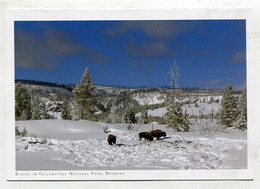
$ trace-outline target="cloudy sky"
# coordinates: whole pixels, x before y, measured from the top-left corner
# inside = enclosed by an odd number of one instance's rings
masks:
[[[26,79],[53,82],[63,84],[78,84],[86,66],[90,68],[94,84],[106,85],[140,87],[147,86],[169,86],[171,82],[168,72],[176,57],[176,62],[181,71],[178,83],[179,87],[189,87],[222,88],[228,84],[233,85],[235,89],[241,89],[246,81],[246,41],[245,20],[185,20],[181,21],[15,21],[15,75],[16,79]]]

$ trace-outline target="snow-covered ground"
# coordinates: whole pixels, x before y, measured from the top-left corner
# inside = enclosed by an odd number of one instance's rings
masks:
[[[203,114],[206,115],[213,113],[213,115],[216,115],[220,108],[220,104],[218,103],[210,103],[198,102],[197,105],[198,105],[196,108],[195,104],[193,104],[187,105],[187,104],[182,107],[184,111],[187,110],[187,112],[189,115],[193,115],[198,116]]]
[[[203,114],[204,115],[208,115],[212,113],[213,111],[213,115],[216,115],[219,110],[220,106],[220,104],[218,103],[211,103],[197,102],[198,106],[196,108],[195,104],[186,104],[182,106],[183,111],[187,110],[187,113],[190,115],[198,116]],[[158,108],[153,110],[149,109],[148,111],[148,115],[154,116],[154,117],[158,116],[159,117],[163,117],[167,111],[167,108],[165,107],[161,107],[163,108]],[[140,113],[139,113],[135,115],[138,117],[142,114]]]
[[[165,98],[161,93],[157,92],[152,92],[154,93],[138,93],[133,95],[134,100],[135,100],[141,105],[148,105],[162,103],[166,100],[163,99]]]
[[[190,132],[182,133],[177,133],[170,129],[166,129],[165,125],[153,124],[153,129],[161,129],[168,133],[166,137],[159,140],[149,141],[139,141],[138,136],[139,132],[151,130],[152,125],[134,124],[132,130],[127,130],[125,124],[108,124],[110,133],[103,133],[104,123],[85,121],[47,120],[39,120],[35,121],[16,121],[20,131],[25,127],[29,133],[26,137],[16,137],[16,166],[17,170],[85,170],[124,169],[241,169],[246,168],[247,162],[247,145],[246,132],[230,129],[221,129],[216,125],[207,127],[209,128],[202,127],[198,124],[194,124]],[[109,134],[117,135],[117,145],[109,146],[106,139]],[[36,144],[36,137],[38,142]]]

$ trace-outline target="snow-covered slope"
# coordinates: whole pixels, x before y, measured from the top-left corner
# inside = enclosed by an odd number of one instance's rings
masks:
[[[165,101],[165,97],[164,95],[157,92],[153,92],[151,93],[138,93],[133,95],[133,98],[141,105],[148,105],[162,103]]]
[[[247,147],[246,132],[239,131],[230,129],[222,131],[217,130],[208,136],[201,134],[200,128],[196,127],[192,127],[191,132],[183,133],[176,133],[162,125],[153,124],[153,129],[161,129],[167,132],[167,137],[159,140],[149,141],[139,140],[138,135],[139,132],[151,130],[151,125],[134,124],[132,130],[127,130],[125,124],[109,124],[110,133],[103,132],[104,123],[85,121],[44,120],[43,120],[37,121],[17,121],[17,124],[20,129],[26,128],[29,132],[28,136],[21,138],[17,137],[16,144],[17,170],[68,170],[72,169],[77,170],[83,169],[87,170],[116,169],[212,169],[239,169],[246,168],[246,157]],[[117,135],[117,145],[113,146],[108,145],[106,138],[110,134]],[[35,144],[29,141],[35,141],[35,137],[40,141],[45,141]]]
[[[184,113],[187,109],[187,113],[190,115],[197,116],[204,115],[208,115],[213,113],[213,116],[215,116],[218,112],[220,108],[220,104],[218,103],[207,103],[199,102],[197,107],[195,104],[186,104],[182,106],[183,111]],[[148,109],[148,115],[150,115],[154,117],[163,117],[167,111],[167,108],[165,107],[161,107],[163,108],[152,109],[154,110]],[[140,113],[139,113],[135,115],[138,117],[142,114]]]

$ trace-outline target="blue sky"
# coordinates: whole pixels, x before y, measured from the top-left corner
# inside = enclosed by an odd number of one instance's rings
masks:
[[[87,65],[90,69],[94,84],[106,85],[138,87],[149,86],[169,86],[171,82],[168,72],[176,57],[176,62],[181,71],[178,83],[179,87],[223,88],[225,85],[230,84],[236,89],[242,89],[246,81],[246,41],[245,20],[198,20],[158,21],[15,21],[15,78],[45,81],[63,84],[78,84]]]

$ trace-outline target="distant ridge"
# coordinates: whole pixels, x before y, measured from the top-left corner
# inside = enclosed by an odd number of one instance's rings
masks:
[[[16,78],[15,83],[19,83],[20,82],[22,84],[38,85],[45,86],[54,87],[58,87],[66,89],[72,92],[73,89],[75,85],[68,85],[55,83],[42,81],[28,80],[21,79],[17,79]]]
[[[16,79],[15,82],[16,83],[20,82],[20,83],[24,84],[39,85],[43,86],[56,87],[63,88],[72,92],[75,86],[75,84],[62,84],[50,82],[33,80],[20,79]],[[170,90],[170,87],[165,86],[151,87],[153,86],[149,87],[145,86],[141,87],[120,86],[112,85],[104,85],[96,84],[96,86],[101,87],[115,88],[128,89],[142,90],[146,89],[147,90],[156,90],[161,89]],[[192,87],[183,87],[185,88],[180,88],[181,90],[188,91],[223,91],[223,89],[212,89],[208,88]],[[238,90],[234,90],[233,92],[238,93],[236,92],[240,93],[242,91]]]

